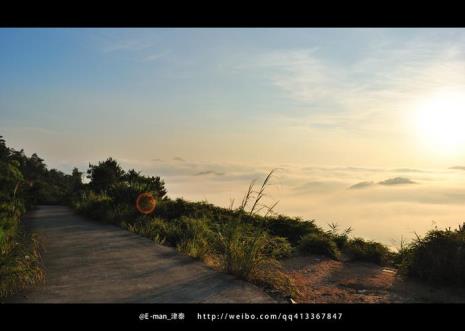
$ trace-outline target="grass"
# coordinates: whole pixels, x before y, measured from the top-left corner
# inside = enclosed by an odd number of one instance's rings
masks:
[[[265,233],[261,232],[251,233],[244,225],[236,224],[232,224],[223,227],[218,233],[217,242],[217,249],[221,254],[221,263],[225,272],[233,274],[240,278],[247,279],[261,264],[266,263],[270,256],[264,253],[268,241]]]
[[[465,223],[454,230],[449,229],[441,230],[436,228],[430,231],[422,238],[418,236],[412,242],[401,249],[399,254],[403,254],[399,264],[401,270],[404,275],[435,285],[445,285],[463,287],[465,286]]]
[[[218,234],[217,241],[217,252],[219,250],[220,264],[223,271],[265,287],[284,296],[295,296],[296,290],[290,278],[282,271],[282,267],[276,257],[279,256],[286,256],[290,254],[290,245],[282,238],[271,237],[265,231],[254,229],[238,223],[225,226]]]
[[[298,218],[291,218],[286,216],[273,214],[272,209],[277,203],[272,203],[269,207],[263,203],[266,185],[269,184],[271,171],[262,185],[255,189],[255,181],[250,184],[240,206],[236,209],[219,207],[203,202],[190,202],[180,199],[173,200],[165,199],[158,202],[157,207],[153,216],[143,217],[137,214],[131,204],[115,203],[110,195],[98,195],[91,192],[85,195],[83,201],[76,203],[77,210],[90,217],[101,221],[119,224],[123,222],[125,227],[150,238],[156,242],[163,243],[176,247],[182,252],[192,256],[201,258],[212,253],[215,240],[211,238],[222,234],[229,225],[234,224],[243,231],[245,225],[258,232],[262,232],[272,239],[268,241],[266,254],[276,259],[281,259],[290,256],[294,253],[309,254],[321,254],[337,259],[344,254],[353,260],[371,262],[381,264],[386,264],[392,255],[384,245],[358,238],[350,239],[351,228],[339,232],[335,224],[330,225],[330,231],[325,231],[317,226],[313,220],[304,221]]]
[[[41,261],[40,246],[36,236],[24,230],[20,222],[20,217],[23,211],[12,204],[4,203],[0,205],[0,234],[0,299],[4,299],[21,290],[40,283],[44,278],[44,273]]]

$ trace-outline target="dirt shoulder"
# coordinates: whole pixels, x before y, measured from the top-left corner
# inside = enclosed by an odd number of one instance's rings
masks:
[[[282,265],[297,287],[299,294],[294,300],[298,303],[391,303],[436,302],[465,302],[465,290],[442,288],[437,288],[401,278],[396,269],[384,267],[369,263],[336,261],[320,256],[310,256],[306,257],[295,257],[282,261]]]

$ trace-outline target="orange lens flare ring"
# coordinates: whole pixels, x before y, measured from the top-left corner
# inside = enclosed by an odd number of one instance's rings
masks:
[[[143,214],[149,214],[153,212],[156,206],[156,200],[151,193],[142,193],[140,194],[139,194],[136,200],[136,207],[139,212]]]

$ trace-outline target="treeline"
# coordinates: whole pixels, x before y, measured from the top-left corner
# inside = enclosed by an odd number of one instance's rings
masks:
[[[71,176],[53,168],[49,170],[43,160],[35,153],[28,157],[23,150],[18,151],[7,147],[4,139],[0,135],[0,199],[4,202],[14,202],[22,205],[27,209],[39,204],[62,204],[69,200],[71,195],[80,191],[82,183],[82,175],[77,168],[73,169]]]

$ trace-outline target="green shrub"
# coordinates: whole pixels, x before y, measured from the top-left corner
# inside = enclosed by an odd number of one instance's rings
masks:
[[[352,228],[350,227],[347,228],[342,231],[339,231],[339,227],[337,223],[330,223],[332,224],[328,224],[330,228],[330,230],[326,232],[332,239],[336,244],[339,250],[343,250],[345,248],[349,241],[349,235],[352,231]]]
[[[344,251],[352,260],[360,261],[369,262],[375,263],[381,265],[388,263],[392,254],[387,247],[379,243],[371,241],[366,241],[360,238],[351,239],[346,243]]]
[[[102,194],[98,194],[91,192],[86,192],[75,205],[78,213],[87,216],[92,219],[107,223],[117,223],[117,220],[115,218],[115,213],[112,200],[108,195]]]
[[[256,214],[252,215],[241,210],[234,210],[218,207],[208,203],[202,202],[191,202],[181,199],[172,200],[168,199],[162,199],[158,204],[153,215],[165,219],[178,219],[184,216],[194,218],[204,218],[210,220],[211,223],[222,225],[236,221],[264,228],[270,234],[274,236],[285,237],[293,246],[297,245],[301,237],[309,233],[323,233],[323,231],[317,227],[313,221],[303,221],[297,218],[292,218],[281,215],[270,217],[264,217]]]
[[[291,245],[287,239],[283,237],[270,236],[268,242],[268,244],[265,249],[265,253],[273,258],[280,259],[292,256],[293,250],[293,249]]]
[[[166,219],[178,219],[182,217],[199,218],[204,218],[212,220],[217,220],[228,214],[227,210],[204,202],[189,202],[185,200],[181,199],[172,200],[168,199],[163,199],[158,203],[154,213],[155,216]]]
[[[333,236],[331,236],[333,241],[335,242],[339,250],[343,250],[347,245],[349,241],[350,240],[348,235],[342,234],[337,234]]]
[[[301,240],[298,247],[300,252],[305,255],[308,254],[323,254],[330,257],[334,259],[338,259],[340,254],[336,244],[329,236],[312,233],[304,236]]]
[[[465,286],[465,223],[456,230],[441,230],[435,229],[428,232],[424,238],[418,238],[405,248],[403,252],[404,257],[401,263],[401,271],[408,276],[419,279],[433,284],[444,285],[448,285]]]
[[[120,182],[113,185],[107,190],[107,194],[112,200],[115,205],[130,205],[135,206],[135,202],[139,194],[143,192],[139,190],[139,189],[124,182]]]
[[[313,220],[303,221],[297,218],[292,218],[280,215],[274,217],[270,217],[263,221],[265,227],[269,233],[275,236],[285,237],[292,245],[297,246],[303,236],[313,233],[319,234],[324,232],[321,229],[317,227]]]

